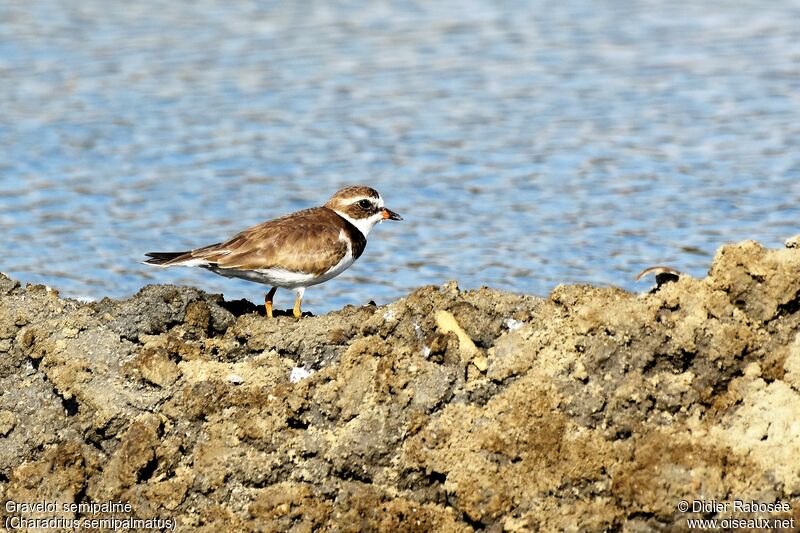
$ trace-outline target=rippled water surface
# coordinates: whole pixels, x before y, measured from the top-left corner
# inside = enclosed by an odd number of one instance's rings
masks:
[[[339,278],[307,291],[305,308],[318,313],[349,303],[386,302],[420,285],[458,279],[462,287],[490,286],[543,295],[560,282],[586,282],[640,289],[630,278],[643,267],[662,262],[701,277],[720,243],[752,238],[774,246],[800,230],[800,8],[796,2],[571,1],[561,2],[310,2],[139,1],[135,2],[6,0],[0,4],[0,227],[3,247],[0,270],[25,281],[45,283],[76,297],[126,296],[153,281],[187,284],[261,302],[262,287],[189,269],[156,270],[136,263],[145,251],[189,248],[218,241],[252,224],[326,200],[341,185],[372,184],[406,221],[376,227],[363,257]],[[276,305],[288,308],[293,296],[280,291]]]

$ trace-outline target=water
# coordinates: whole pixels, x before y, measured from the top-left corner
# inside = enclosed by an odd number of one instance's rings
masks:
[[[641,288],[631,277],[643,267],[661,263],[703,276],[718,245],[751,237],[774,247],[800,230],[800,6],[795,2],[644,2],[583,0],[562,2],[304,2],[142,1],[138,2],[7,0],[0,4],[0,270],[24,281],[48,284],[75,298],[125,297],[147,283],[179,283],[261,302],[263,287],[190,269],[155,270],[137,263],[146,251],[184,249],[215,242],[257,222],[324,201],[340,186],[362,182],[376,187],[406,221],[375,227],[364,256],[341,277],[307,291],[305,309],[318,313],[348,304],[385,303],[420,285],[458,279],[462,287],[488,286],[543,295],[563,281]],[[293,296],[280,290],[275,305],[289,308]]]

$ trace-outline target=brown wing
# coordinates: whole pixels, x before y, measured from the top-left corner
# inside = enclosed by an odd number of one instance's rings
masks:
[[[328,208],[312,208],[254,226],[238,234],[226,242],[190,252],[193,258],[205,260],[222,268],[251,269],[263,269],[278,267],[291,271],[321,274],[340,261],[347,252],[347,243],[340,239],[342,232],[352,238],[353,229],[364,243],[353,241],[353,253],[356,258],[363,250],[365,243],[362,235],[345,220]]]

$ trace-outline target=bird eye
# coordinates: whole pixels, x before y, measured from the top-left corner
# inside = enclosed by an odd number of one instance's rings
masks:
[[[359,207],[364,208],[362,209],[367,209],[371,208],[372,204],[369,200],[363,199],[358,202]]]

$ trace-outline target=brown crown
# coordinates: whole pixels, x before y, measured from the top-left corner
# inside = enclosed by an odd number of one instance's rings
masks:
[[[347,201],[355,198],[364,197],[376,199],[380,198],[380,194],[373,188],[366,186],[350,186],[337,191],[325,205],[330,207],[329,204],[340,205],[343,203],[347,203]]]

